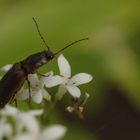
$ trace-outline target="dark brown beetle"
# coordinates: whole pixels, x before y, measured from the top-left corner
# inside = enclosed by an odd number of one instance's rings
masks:
[[[68,45],[62,49],[57,52],[58,53],[53,53],[49,48],[40,32],[38,25],[35,19],[33,18],[34,21],[36,25],[37,29],[38,32],[45,45],[48,49],[49,50],[45,51],[47,50],[31,55],[22,61],[19,62],[13,65],[13,66],[4,76],[0,81],[0,108],[2,108],[9,102],[13,100],[16,94],[20,89],[21,89],[26,79],[29,85],[29,91],[30,89],[30,84],[28,80],[28,74],[32,74],[36,73],[38,68],[45,64],[46,64],[51,60],[58,54],[65,49],[74,44],[81,41],[86,40],[89,38],[84,38],[76,41]]]

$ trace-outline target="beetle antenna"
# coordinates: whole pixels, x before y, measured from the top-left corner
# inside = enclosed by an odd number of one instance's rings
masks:
[[[45,45],[48,49],[49,51],[50,49],[47,44],[41,33],[37,22],[34,17],[32,18],[34,22],[37,29],[39,35]]]
[[[69,47],[79,42],[90,39],[88,38],[84,38],[80,39],[71,43],[63,48],[54,54],[57,55],[58,54]]]

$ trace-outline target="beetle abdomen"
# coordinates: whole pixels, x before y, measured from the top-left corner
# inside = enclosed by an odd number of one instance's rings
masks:
[[[14,65],[13,66],[4,76],[0,81],[0,108],[3,108],[13,97],[20,89],[24,83],[24,80],[25,82],[27,76],[26,75],[26,74],[22,68],[21,69],[21,65],[22,64],[18,63]]]

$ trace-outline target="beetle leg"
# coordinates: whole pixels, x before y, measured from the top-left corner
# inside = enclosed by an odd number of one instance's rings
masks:
[[[51,74],[46,75],[42,74],[37,71],[36,72],[37,74],[44,77],[49,77],[50,75]]]
[[[29,90],[29,103],[31,100],[31,87],[30,89],[31,85],[30,87],[30,82],[28,78],[29,77],[26,78]]]

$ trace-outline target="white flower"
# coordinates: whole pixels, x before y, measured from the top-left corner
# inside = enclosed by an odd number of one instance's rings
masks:
[[[77,75],[71,77],[71,68],[69,63],[63,55],[61,54],[58,58],[58,64],[60,73],[60,77],[59,75],[51,76],[49,80],[48,78],[45,82],[45,86],[48,87],[52,87],[60,84],[59,91],[57,92],[63,92],[60,94],[65,94],[67,90],[74,98],[79,98],[81,94],[81,92],[79,88],[76,86],[90,82],[92,80],[92,76],[91,75],[86,73],[82,73],[76,74]]]
[[[43,130],[40,136],[40,139],[38,140],[57,140],[63,137],[66,132],[67,129],[65,129],[67,128],[61,125],[56,124],[58,125],[53,125],[48,127],[47,129]]]
[[[0,79],[2,79],[3,75],[4,74],[10,70],[10,68],[14,65],[10,64],[8,64],[6,65],[1,68],[0,69],[1,73],[2,71],[2,76],[0,76]]]
[[[21,134],[18,134],[14,136],[11,140],[36,140],[36,138],[34,138],[31,134],[25,133]]]
[[[57,140],[63,137],[66,131],[66,127],[65,127],[61,125],[53,125],[48,127],[43,130],[40,129],[39,124],[37,121],[36,116],[40,115],[44,112],[41,110],[36,110],[24,112],[17,109],[17,108],[7,105],[5,108],[0,111],[0,115],[4,118],[0,120],[0,140],[3,140],[3,138],[8,138],[8,140]],[[11,127],[10,122],[6,122],[6,117],[11,117],[12,121],[12,125],[14,122],[14,127]],[[16,130],[13,130],[14,129]]]
[[[49,101],[51,100],[51,96],[50,95],[46,90],[45,88],[44,90],[44,78],[48,78],[46,77],[42,77],[39,79],[37,74],[29,74],[28,77],[28,79],[30,83],[30,93],[32,100],[36,103],[41,103],[43,99],[43,98]],[[18,96],[17,94],[17,99],[20,100],[25,100],[29,98],[29,88],[26,89],[24,88],[20,90]],[[48,73],[45,75],[52,75],[52,72]]]
[[[65,127],[61,125],[52,125],[47,128],[41,131],[39,131],[38,135],[36,135],[33,133],[26,133],[18,134],[11,140],[57,140],[63,137],[66,132],[66,127]]]
[[[39,129],[38,123],[37,122],[35,116],[41,115],[44,112],[41,110],[34,110],[25,112],[21,111],[14,107],[8,105],[1,111],[1,115],[6,117],[7,116],[11,117],[14,120],[16,128],[16,133],[19,133],[17,134],[21,133],[26,130],[26,132],[31,133],[33,134],[34,132],[34,135],[38,133]]]
[[[3,73],[5,73],[11,69],[13,65],[14,64],[8,64],[4,66],[0,69]]]
[[[7,117],[11,117],[15,124],[15,136],[13,136],[13,140],[14,139],[18,137],[22,136],[26,134],[27,135],[31,135],[29,136],[35,139],[38,136],[39,132],[40,129],[37,121],[35,117],[35,116],[40,115],[42,114],[42,110],[37,110],[25,112],[21,111],[14,107],[7,105],[1,112],[2,115],[6,117],[7,115]]]
[[[0,115],[1,114],[4,116],[16,116],[17,112],[18,114],[18,109],[9,105],[7,105],[0,111]]]
[[[3,140],[5,138],[9,138],[12,134],[12,129],[11,125],[6,122],[6,117],[5,119],[4,117],[0,119],[0,140]]]

